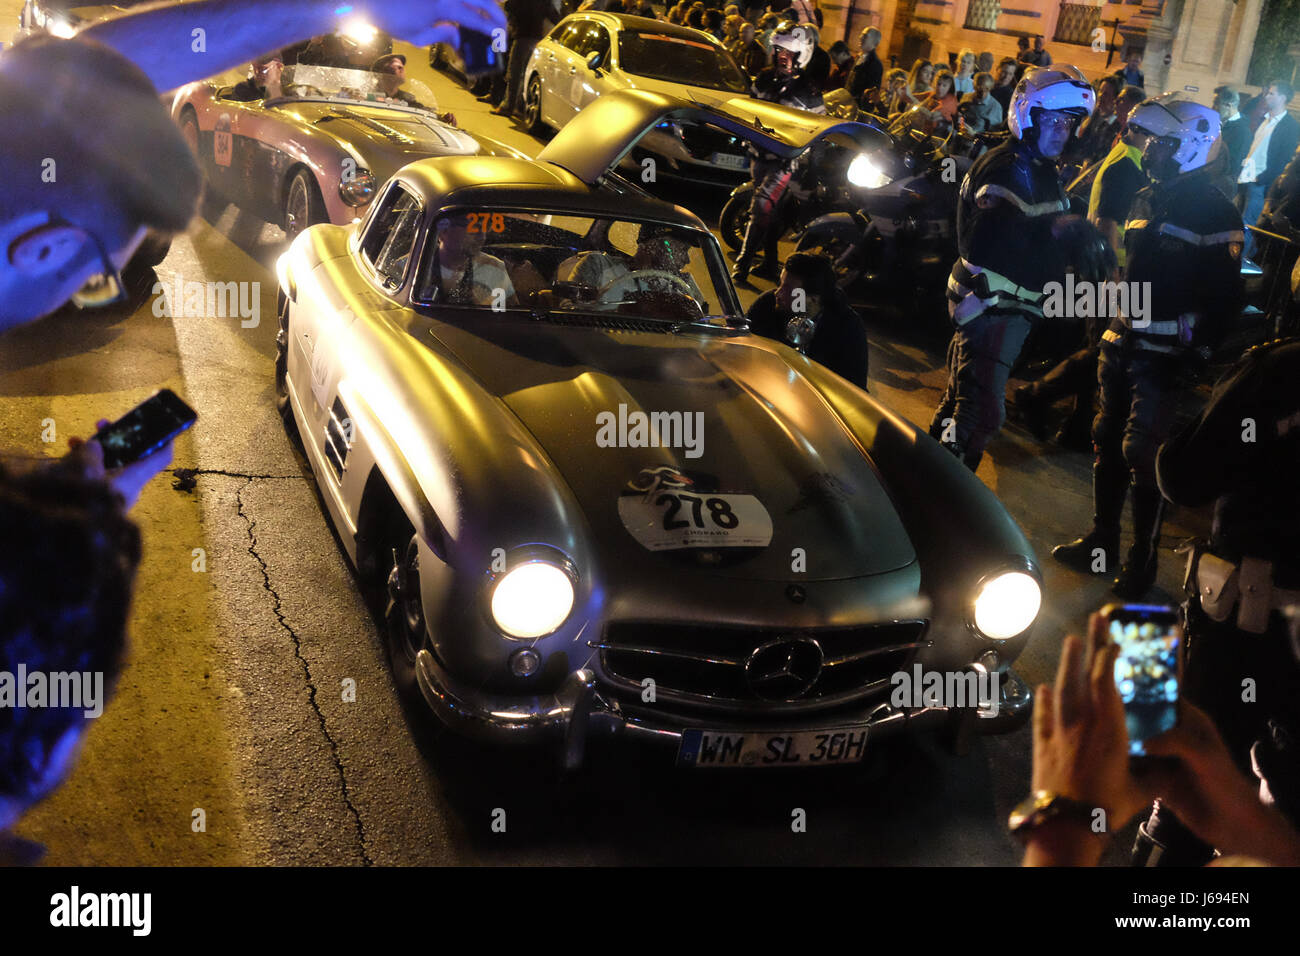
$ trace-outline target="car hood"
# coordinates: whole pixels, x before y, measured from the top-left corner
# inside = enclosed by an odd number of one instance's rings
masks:
[[[681,99],[712,107],[722,104],[741,95],[733,91],[712,89],[630,74],[619,70],[617,77],[622,89],[633,90],[640,90]]]
[[[886,135],[865,124],[819,115],[744,96],[735,96],[716,102],[692,101],[681,94],[685,87],[678,87],[672,92],[657,92],[650,89],[623,90],[600,96],[564,126],[538,155],[538,160],[554,163],[593,186],[631,150],[641,137],[660,122],[670,120],[708,124],[727,130],[765,151],[787,159],[795,157],[821,139],[864,150],[873,150],[890,143]]]
[[[829,409],[809,378],[827,372],[796,353],[750,335],[617,331],[486,317],[470,329],[436,322],[432,331],[529,429],[585,511],[609,562],[681,560],[682,551],[651,551],[637,544],[621,516],[620,500],[648,469],[669,468],[692,479],[697,492],[755,496],[772,521],[771,544],[737,564],[725,560],[698,568],[702,574],[790,581],[793,562],[800,553],[806,561],[800,580],[832,580],[886,573],[913,563],[914,549],[867,450]],[[697,447],[604,447],[597,441],[600,414],[635,422],[634,413],[677,412],[693,416],[703,438]]]
[[[470,155],[479,152],[481,146],[475,139],[463,131],[437,120],[427,113],[381,107],[365,104],[346,104],[293,100],[274,103],[269,109],[291,114],[299,121],[353,147],[368,160],[373,156],[382,157],[385,177],[408,163],[431,156]],[[372,168],[377,177],[380,171]]]

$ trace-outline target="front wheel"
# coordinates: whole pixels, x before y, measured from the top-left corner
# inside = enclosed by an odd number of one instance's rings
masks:
[[[292,409],[287,381],[287,369],[289,346],[289,298],[281,292],[277,326],[275,366],[275,395],[276,409],[282,420],[287,434],[293,443],[301,445],[301,441]]]
[[[418,653],[424,647],[426,634],[419,575],[419,539],[408,523],[403,522],[402,534],[394,534],[388,553],[390,568],[386,583],[386,601],[384,615],[386,649],[395,684],[403,697],[411,701],[419,696],[415,667]]]
[[[723,241],[732,252],[738,253],[742,247],[745,235],[748,229],[754,185],[750,183],[733,192],[721,211],[719,221],[719,233]]]
[[[327,221],[323,198],[313,176],[306,169],[300,169],[294,175],[286,192],[283,229],[290,239],[295,238],[308,227]]]

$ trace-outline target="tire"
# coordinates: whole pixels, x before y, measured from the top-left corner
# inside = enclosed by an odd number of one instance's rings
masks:
[[[291,240],[311,226],[328,221],[322,196],[314,178],[307,169],[299,169],[290,180],[285,193],[283,227],[286,234]]]
[[[753,188],[752,183],[735,192],[728,200],[721,211],[719,219],[719,234],[730,251],[738,253],[742,246],[749,222]]]
[[[386,551],[389,569],[385,584],[383,613],[385,646],[393,678],[400,695],[410,703],[421,698],[416,677],[416,655],[426,644],[425,623],[419,584],[418,538],[409,522],[401,515],[394,528],[384,539],[390,542]]]
[[[193,109],[187,107],[182,114],[181,127],[182,134],[197,160],[199,154],[199,132],[196,114]]]
[[[301,448],[301,439],[293,412],[287,382],[287,367],[289,344],[289,330],[288,326],[289,308],[289,298],[282,292],[277,297],[281,300],[277,318],[275,369],[275,397],[277,411],[283,421],[286,433],[293,444]]]
[[[847,292],[866,272],[862,246],[862,236],[856,227],[848,223],[837,223],[803,232],[797,243],[795,251],[824,255],[832,261],[839,287]]]
[[[545,133],[547,126],[542,118],[541,103],[541,88],[540,79],[535,73],[526,86],[524,101],[524,130],[531,135],[540,136]]]
[[[147,268],[151,268],[161,264],[170,250],[172,240],[169,235],[149,231],[131,260],[131,265]]]

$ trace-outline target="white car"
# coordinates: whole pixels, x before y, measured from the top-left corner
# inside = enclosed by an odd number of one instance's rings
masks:
[[[748,96],[751,82],[727,50],[713,37],[698,30],[637,16],[588,11],[568,15],[537,45],[526,69],[524,80],[525,117],[530,132],[537,134],[547,126],[560,129],[597,97],[619,90],[636,89],[673,96],[710,106]],[[733,186],[748,178],[750,157],[742,140],[715,127],[664,122],[646,134],[623,163],[629,168],[652,156],[655,161],[655,178],[662,176]]]

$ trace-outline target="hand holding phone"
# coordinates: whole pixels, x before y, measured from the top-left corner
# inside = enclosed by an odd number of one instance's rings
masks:
[[[1178,721],[1178,704],[1182,680],[1183,636],[1177,612],[1173,607],[1152,605],[1112,605],[1102,608],[1109,640],[1118,647],[1114,670],[1115,683],[1124,707],[1131,756],[1145,756],[1145,742],[1175,727]]]
[[[103,465],[109,471],[130,465],[155,453],[178,435],[192,426],[197,417],[196,413],[170,389],[163,389],[115,422],[102,426],[93,438],[103,450]]]
[[[72,448],[68,458],[90,478],[104,478],[123,496],[127,510],[133,506],[145,486],[172,462],[172,439],[193,424],[197,415],[170,390],[163,390],[114,423],[102,420],[97,423],[97,434],[90,440],[70,439]]]

